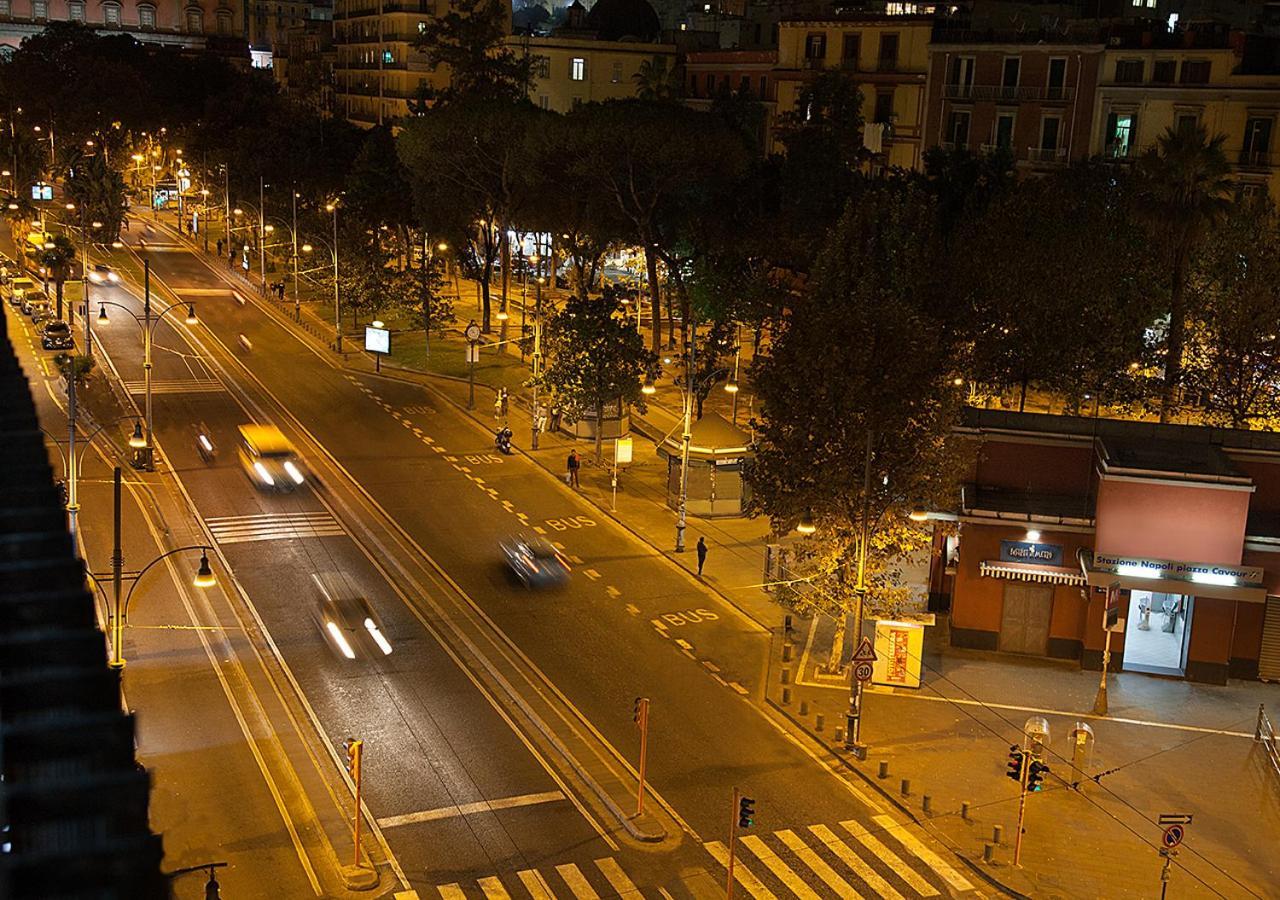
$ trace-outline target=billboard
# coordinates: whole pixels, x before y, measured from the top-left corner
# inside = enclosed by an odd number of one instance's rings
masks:
[[[390,330],[383,328],[366,326],[365,347],[366,351],[385,355],[390,353]]]

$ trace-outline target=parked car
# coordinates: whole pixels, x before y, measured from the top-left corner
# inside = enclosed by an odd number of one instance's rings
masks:
[[[41,292],[29,293],[25,296],[22,306],[23,312],[30,318],[32,322],[37,324],[41,321],[50,317],[52,306],[48,297]]]
[[[7,298],[10,304],[16,307],[20,307],[26,292],[31,291],[38,290],[36,283],[33,279],[25,276],[15,276],[10,280],[10,284],[7,287]]]
[[[46,322],[42,331],[41,340],[42,347],[46,350],[69,350],[74,348],[74,342],[70,327],[65,321],[54,319]]]

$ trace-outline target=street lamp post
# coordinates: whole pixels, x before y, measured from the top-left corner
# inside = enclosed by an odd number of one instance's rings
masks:
[[[64,457],[55,439],[54,445],[62,459],[68,487],[66,510],[68,514],[68,525],[74,549],[77,543],[79,502],[78,497],[78,484],[82,458],[94,440],[103,433],[105,429],[127,419],[135,419],[135,429],[128,441],[130,448],[139,449],[146,445],[140,424],[135,417],[127,416],[119,418],[100,426],[83,441],[77,455],[76,438],[78,409],[77,405],[74,357],[68,377],[68,450]]]
[[[145,422],[146,426],[144,450],[147,470],[154,471],[153,408],[152,397],[152,349],[154,329],[166,315],[178,307],[186,305],[187,309],[186,324],[193,325],[197,322],[193,304],[185,304],[181,301],[172,304],[152,317],[149,284],[149,261],[144,261],[144,314],[141,318],[126,307],[113,301],[99,301],[99,320],[103,325],[109,321],[106,307],[112,306],[122,310],[142,329],[144,344]]]
[[[675,553],[684,552],[687,508],[689,456],[692,436],[693,388],[697,326],[696,318],[691,315],[689,341],[686,356],[685,395],[681,452],[681,467],[676,532]],[[602,423],[597,422],[597,428]]]
[[[291,228],[293,273],[294,291],[295,321],[300,323],[300,293],[298,259],[299,249],[297,237],[297,205],[298,193],[295,189],[292,193],[292,230]]]
[[[541,299],[543,278],[539,273],[535,282],[535,307],[533,319],[534,335],[534,343],[531,363],[533,376],[532,389],[532,399],[533,417],[531,447],[536,451],[539,447],[539,441],[541,413],[539,399],[539,379],[542,359],[541,346],[542,308]]]
[[[338,221],[337,212],[339,202],[335,201],[326,205],[326,210],[332,213],[333,230],[332,241],[334,293],[335,348],[337,352],[342,353],[342,339],[339,294],[338,229]]]
[[[264,295],[266,291],[265,250],[265,228],[264,201],[265,183],[264,178],[260,175],[260,194],[258,211],[259,215],[259,245],[261,285]]]

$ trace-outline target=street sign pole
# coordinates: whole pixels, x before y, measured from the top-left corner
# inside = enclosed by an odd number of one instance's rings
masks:
[[[649,708],[650,702],[648,698],[638,698],[636,714],[637,719],[636,724],[640,731],[641,739],[636,813],[636,817],[642,816],[644,809],[644,797],[646,776]]]
[[[860,741],[862,702],[865,685],[873,676],[872,663],[878,658],[869,637],[863,635],[852,658],[850,707],[847,714],[845,748],[860,759],[866,759],[867,747]]]
[[[468,410],[474,409],[474,376],[476,359],[478,355],[477,342],[481,333],[481,329],[473,319],[465,329],[465,336],[468,342],[467,358],[468,356],[469,389]]]
[[[1113,582],[1108,586],[1104,606],[1103,626],[1104,630],[1104,645],[1100,681],[1093,710],[1094,715],[1104,716],[1108,714],[1107,675],[1110,657],[1110,648],[1112,628],[1116,620],[1111,613],[1118,612],[1120,586],[1119,582]]]
[[[735,787],[733,791],[733,796],[731,810],[731,822],[728,846],[727,878],[726,887],[726,900],[733,900],[736,838],[740,798],[740,791]]]
[[[1026,805],[1028,790],[1028,777],[1031,763],[1034,757],[1029,752],[1025,752],[1021,769],[1019,808],[1013,862],[1014,866],[1020,866],[1020,860],[1025,822]]]

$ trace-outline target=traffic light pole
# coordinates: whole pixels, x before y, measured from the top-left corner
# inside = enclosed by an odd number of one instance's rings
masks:
[[[1020,793],[1018,819],[1015,842],[1013,863],[1015,867],[1020,865],[1020,856],[1022,847],[1028,789],[1028,779],[1033,757],[1028,753],[1023,754],[1020,776]]]
[[[731,823],[728,846],[727,878],[726,889],[726,900],[733,900],[736,840],[740,801],[741,796],[739,791],[735,786],[733,793]]]
[[[649,705],[649,698],[638,698],[636,702],[636,724],[640,731],[641,741],[639,763],[639,776],[637,794],[636,817],[643,815],[647,762],[647,752]]]

